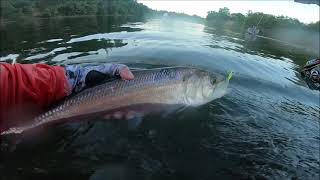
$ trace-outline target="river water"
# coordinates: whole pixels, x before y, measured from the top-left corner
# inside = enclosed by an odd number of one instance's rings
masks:
[[[299,74],[299,70],[308,58],[315,56],[306,50],[268,39],[259,38],[254,42],[246,42],[241,35],[226,31],[222,32],[204,25],[167,19],[155,19],[144,22],[126,23],[118,23],[104,18],[83,17],[75,18],[42,19],[2,24],[1,31],[1,44],[0,61],[5,62],[63,64],[117,62],[126,64],[132,68],[149,68],[181,65],[198,67],[214,72],[224,74],[231,70],[235,73],[230,83],[230,92],[221,98],[197,108],[188,108],[181,112],[176,112],[163,117],[146,116],[136,129],[128,129],[126,125],[118,121],[103,121],[68,123],[53,127],[46,132],[32,137],[2,137],[0,172],[3,179],[185,179],[319,179],[319,166],[320,162],[319,151],[319,91],[309,89]]]

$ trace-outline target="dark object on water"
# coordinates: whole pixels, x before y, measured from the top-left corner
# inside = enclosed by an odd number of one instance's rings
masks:
[[[259,35],[260,30],[255,26],[251,27],[248,28],[246,33],[245,34],[245,39],[249,41],[255,41],[257,37],[258,33]]]
[[[315,90],[320,90],[320,58],[316,59],[314,59],[307,61],[306,65],[303,68],[300,73],[302,77],[306,82],[309,88]]]

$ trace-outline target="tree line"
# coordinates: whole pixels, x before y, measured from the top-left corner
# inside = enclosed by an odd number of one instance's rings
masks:
[[[1,18],[10,20],[22,17],[46,17],[67,16],[88,15],[109,16],[118,17],[125,20],[138,19],[142,18],[151,11],[148,7],[140,3],[135,0],[1,0]]]
[[[275,28],[278,29],[297,29],[314,31],[319,32],[319,28],[320,26],[319,22],[307,24],[303,23],[296,19],[284,16],[276,16],[259,12],[252,13],[254,12],[248,10],[248,13],[244,15],[240,13],[230,13],[229,8],[223,7],[225,8],[220,8],[218,12],[212,11],[208,12],[206,19],[206,25],[215,27],[218,29],[229,29],[233,31],[242,33],[246,31],[248,27],[257,26],[260,30],[260,35],[265,35],[267,36],[272,34]]]

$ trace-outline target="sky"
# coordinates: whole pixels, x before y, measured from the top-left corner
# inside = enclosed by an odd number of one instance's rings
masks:
[[[296,18],[302,22],[307,23],[315,22],[319,21],[319,6],[314,4],[305,4],[297,3],[292,0],[271,0],[267,1],[259,0],[244,1],[240,0],[229,0],[225,1],[211,0],[202,1],[190,0],[185,1],[183,0],[138,0],[138,2],[142,3],[152,9],[159,10],[164,10],[177,12],[184,13],[191,15],[197,15],[202,17],[206,17],[208,11],[217,11],[223,7],[228,7],[231,13],[239,13],[246,14],[248,10],[252,10],[254,12],[262,12],[267,14],[280,15]]]

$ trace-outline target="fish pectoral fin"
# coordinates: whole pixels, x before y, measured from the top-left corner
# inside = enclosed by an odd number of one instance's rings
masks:
[[[123,119],[127,120],[128,124],[128,129],[135,129],[141,124],[144,113],[140,111],[127,111],[125,112],[117,111],[115,112],[106,114],[101,117],[106,120],[117,119]]]
[[[112,113],[108,113],[102,116],[102,118],[106,120],[115,119],[123,119],[125,117],[125,113],[118,111]]]

